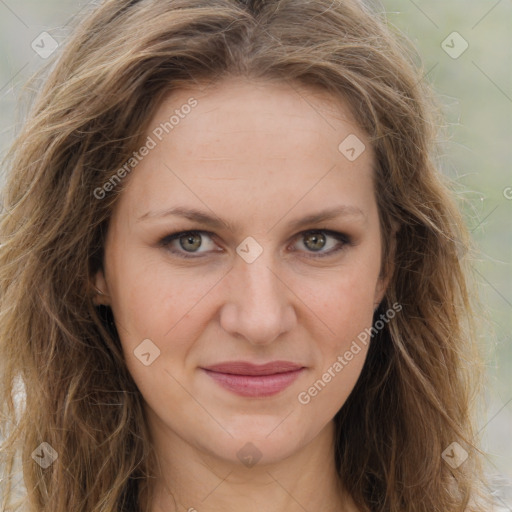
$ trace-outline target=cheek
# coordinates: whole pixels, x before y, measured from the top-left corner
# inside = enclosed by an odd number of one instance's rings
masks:
[[[133,250],[123,255],[115,253],[110,261],[109,287],[111,294],[112,305],[121,341],[128,363],[137,373],[140,369],[139,362],[134,357],[134,351],[144,339],[149,339],[156,345],[165,360],[165,353],[171,350],[176,361],[184,360],[188,351],[205,327],[204,322],[208,318],[201,313],[208,302],[209,292],[218,280],[218,275],[205,275],[198,270],[196,278],[191,271],[170,270],[169,266],[161,259],[150,258],[139,252]]]
[[[129,333],[146,336],[150,333],[158,333],[158,325],[166,321],[168,330],[171,326],[173,318],[182,308],[187,289],[181,281],[179,274],[172,275],[161,263],[155,262],[154,258],[145,257],[143,252],[133,247],[127,247],[125,253],[113,252],[107,268],[109,277],[109,289],[111,293],[112,307],[116,315],[116,320],[124,326]],[[167,303],[172,303],[174,307],[169,309]]]
[[[319,357],[318,362],[308,381],[307,386],[302,388],[297,398],[300,405],[307,408],[312,417],[322,418],[324,422],[334,416],[347,400],[361,373],[371,340],[370,331],[373,319],[375,280],[355,271],[341,276],[336,280],[331,280],[328,290],[316,297],[320,320],[317,324],[328,325],[327,336],[315,336],[315,344]]]
[[[316,287],[314,292],[312,288],[307,296],[310,298],[307,302],[319,318],[319,324],[326,326],[327,338],[323,338],[322,343],[328,349],[341,349],[366,328],[370,327],[373,319],[375,292],[377,281],[378,269],[362,266],[343,269],[330,278],[326,278],[320,286]]]

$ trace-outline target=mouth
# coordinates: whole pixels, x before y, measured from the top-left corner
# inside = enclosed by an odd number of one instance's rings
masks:
[[[240,361],[233,361],[214,365],[201,369],[220,386],[229,391],[240,396],[249,397],[267,397],[275,395],[281,392],[292,384],[306,368],[295,363],[284,361],[276,361],[261,365],[256,365],[251,363]]]

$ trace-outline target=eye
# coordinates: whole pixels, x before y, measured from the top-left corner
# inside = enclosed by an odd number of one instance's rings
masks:
[[[198,257],[191,254],[202,254],[209,251],[199,251],[200,247],[204,247],[203,238],[204,236],[209,237],[210,233],[203,231],[187,231],[183,232],[179,232],[166,236],[160,241],[160,245],[168,249],[173,253],[185,258],[194,258]],[[176,249],[173,242],[178,242],[180,249]],[[213,242],[210,245],[210,251],[212,250]]]
[[[183,231],[167,235],[159,241],[159,245],[182,258],[198,258],[201,254],[205,254],[212,251],[219,252],[211,239],[212,233],[204,231]],[[324,229],[305,231],[296,236],[298,237],[309,257],[317,258],[326,257],[339,252],[347,245],[351,245],[351,240],[349,236],[339,232]],[[209,240],[209,243],[204,244],[204,239]],[[324,249],[330,246],[329,251]],[[201,247],[206,249],[200,252]]]
[[[308,253],[308,257],[318,258],[330,256],[343,250],[345,246],[352,244],[351,239],[348,235],[334,231],[321,229],[319,230],[311,230],[300,233],[299,236],[303,245]],[[330,250],[322,250],[324,249],[330,246]],[[329,243],[329,238],[332,241]]]

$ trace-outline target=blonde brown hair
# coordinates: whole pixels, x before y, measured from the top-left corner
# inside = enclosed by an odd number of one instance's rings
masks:
[[[436,106],[408,50],[377,15],[354,0],[275,0],[261,1],[211,0],[106,0],[78,25],[52,65],[26,123],[5,161],[8,172],[1,225],[0,290],[1,435],[6,481],[15,474],[15,458],[20,455],[29,511],[50,512],[149,510],[155,460],[144,421],[141,397],[125,365],[122,349],[109,311],[93,306],[90,282],[102,262],[104,237],[121,185],[100,201],[94,195],[140,146],[153,112],[169,91],[232,76],[281,81],[322,88],[346,102],[371,141],[376,155],[375,188],[384,239],[384,255],[388,257],[393,225],[398,225],[392,278],[380,310],[399,302],[403,311],[373,338],[364,368],[352,394],[336,416],[336,459],[339,476],[361,510],[415,512],[483,510],[477,500],[483,480],[472,424],[471,405],[475,396],[478,355],[475,346],[464,262],[468,239],[465,227],[437,167],[435,158]],[[456,469],[447,465],[440,454],[455,441],[469,452],[469,458]],[[55,449],[59,457],[45,470],[33,461],[30,454],[44,441]],[[16,383],[24,384],[25,402],[18,408],[12,399]],[[2,510],[11,510],[12,492],[6,485]]]

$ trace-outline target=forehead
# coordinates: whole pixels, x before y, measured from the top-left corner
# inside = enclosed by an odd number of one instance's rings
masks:
[[[249,207],[248,202],[276,212],[292,207],[299,199],[303,208],[345,195],[345,203],[364,199],[372,189],[373,154],[366,136],[354,121],[346,104],[318,88],[307,88],[294,84],[231,79],[209,87],[175,90],[163,100],[148,125],[147,135],[154,143],[151,150],[134,169],[126,191],[121,195],[121,202],[130,202],[135,213],[142,214],[152,207],[168,208],[183,198],[191,207],[205,206],[208,201],[214,210],[226,209],[228,200],[235,210]]]
[[[172,129],[179,132],[188,142],[186,149],[196,158],[199,151],[207,147],[208,154],[222,158],[229,154],[236,159],[245,157],[248,151],[258,143],[264,143],[267,149],[265,158],[292,158],[294,149],[299,154],[317,150],[328,134],[333,150],[338,151],[338,137],[356,132],[364,136],[350,113],[348,105],[319,87],[306,87],[300,84],[285,82],[251,81],[239,78],[231,78],[209,87],[174,91],[164,99],[150,124],[155,129],[169,121],[172,114],[185,107],[192,97],[197,101],[197,106],[187,115]],[[248,143],[252,137],[255,143],[241,147],[234,144],[238,139]]]

